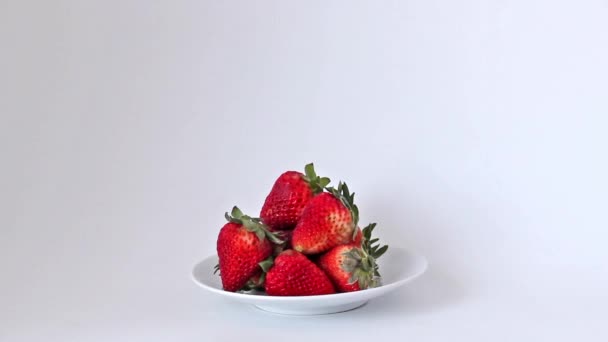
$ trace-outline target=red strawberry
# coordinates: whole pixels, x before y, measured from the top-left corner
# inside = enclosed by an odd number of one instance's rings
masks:
[[[354,192],[351,196],[345,183],[340,182],[338,189],[332,188],[327,188],[332,193],[322,193],[312,199],[306,207],[301,218],[293,232],[292,239],[292,245],[294,249],[305,254],[314,254],[324,252],[338,245],[351,243],[355,238],[358,219],[358,209],[354,202]]]
[[[267,197],[260,213],[260,217],[264,223],[274,230],[282,230],[293,229],[301,216],[305,206],[316,194],[321,193],[330,182],[329,178],[317,176],[314,170],[314,165],[311,163],[305,166],[305,174],[295,171],[288,171],[279,176]]]
[[[260,263],[271,256],[273,248],[271,242],[276,243],[281,243],[274,234],[270,233],[264,225],[260,223],[259,219],[249,217],[245,215],[235,206],[230,215],[226,213],[226,218],[229,222],[222,227],[219,234],[217,242],[217,251],[219,259],[219,270],[224,290],[234,292],[243,288],[249,280],[262,270]]]
[[[355,244],[340,245],[333,248],[319,258],[318,264],[330,278],[339,292],[348,292],[357,291],[377,286],[379,282],[379,276],[378,267],[376,260],[387,251],[388,246],[379,247],[376,243],[379,239],[371,239],[371,233],[376,224],[372,223],[363,230],[364,239],[361,247]]]
[[[330,294],[336,293],[332,283],[326,274],[303,254],[292,250],[287,250],[280,253],[274,261],[274,264],[267,273],[266,278],[265,288],[268,295],[279,296],[300,296]]]

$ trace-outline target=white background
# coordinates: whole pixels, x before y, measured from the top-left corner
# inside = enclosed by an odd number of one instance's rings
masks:
[[[19,1],[1,0],[0,15],[0,341],[201,341],[268,340],[315,341],[325,337],[344,341],[383,340],[438,341],[606,341],[608,337],[608,218],[608,4],[605,0],[419,1]],[[215,252],[215,239],[225,213],[234,203],[255,216],[274,180],[283,170],[299,169],[312,160],[321,174],[348,181],[357,194],[363,222],[378,221],[380,237],[391,245],[415,249],[428,257],[432,266],[421,280],[350,313],[316,317],[278,317],[212,296],[189,281],[192,264]]]

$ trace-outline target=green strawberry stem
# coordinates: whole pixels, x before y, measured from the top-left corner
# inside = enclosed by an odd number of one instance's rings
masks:
[[[318,194],[322,192],[326,186],[328,186],[331,181],[329,177],[321,177],[317,175],[314,169],[314,163],[310,163],[305,166],[305,173],[304,180],[308,183],[314,194]]]
[[[244,215],[242,211],[235,205],[229,215],[227,211],[225,214],[225,218],[230,222],[243,225],[248,231],[255,233],[258,238],[262,241],[266,238],[272,243],[278,245],[285,242],[279,238],[276,233],[270,232],[267,226],[263,224],[259,218],[253,218],[247,215]]]
[[[363,267],[373,271],[374,277],[380,277],[380,275],[376,261],[388,250],[389,246],[387,245],[382,246],[378,243],[379,239],[377,238],[372,239],[372,233],[375,228],[377,224],[375,223],[371,223],[362,230],[363,235],[362,248],[363,251],[368,257],[364,264],[363,262]]]
[[[271,256],[269,256],[269,257],[261,262],[258,263],[262,269],[264,273],[267,273],[274,263],[274,258]]]
[[[371,239],[372,233],[377,223],[371,223],[362,230],[363,234],[362,248],[354,248],[344,253],[345,258],[342,265],[342,269],[351,274],[348,280],[349,284],[357,283],[361,289],[365,289],[378,286],[380,276],[376,260],[384,254],[388,250],[388,245],[378,246],[378,239]]]
[[[267,273],[274,264],[274,260],[273,256],[269,256],[268,258],[258,263],[262,271],[261,275],[255,281],[255,278],[250,279],[247,283],[241,290],[242,291],[262,290],[265,283],[266,275]]]
[[[371,223],[362,230],[363,236],[362,246],[363,250],[370,254],[373,258],[377,259],[385,253],[388,249],[388,245],[380,246],[378,243],[379,239],[377,238],[371,239],[372,233],[377,224],[375,223]]]
[[[263,273],[257,281],[252,280],[251,278],[246,284],[240,291],[245,292],[247,292],[255,290],[263,290],[264,282],[265,284],[266,273]]]

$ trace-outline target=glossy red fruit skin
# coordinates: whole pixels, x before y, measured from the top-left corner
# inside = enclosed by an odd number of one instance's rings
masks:
[[[336,292],[331,281],[324,272],[304,255],[298,252],[291,250],[286,250],[276,257],[274,264],[267,274],[266,277],[265,289],[267,294],[273,296],[302,296],[332,294]]]
[[[292,245],[295,250],[307,254],[314,254],[324,252],[338,245],[349,243],[353,241],[353,231],[355,228],[350,211],[333,195],[329,193],[322,193],[311,199],[306,207],[292,234]]]
[[[286,230],[293,229],[296,225],[310,199],[314,197],[314,194],[308,183],[304,179],[302,173],[295,171],[287,171],[278,177],[266,199],[260,213],[260,217],[264,223],[273,230]]]
[[[260,240],[255,233],[249,231],[240,224],[230,222],[224,225],[220,231],[217,242],[217,251],[219,259],[220,274],[224,290],[234,292],[243,288],[249,279],[256,275],[262,268],[257,264],[269,257],[272,253],[272,247],[270,242],[266,239]]]
[[[332,281],[338,292],[348,292],[359,291],[360,287],[358,282],[349,285],[349,280],[352,275],[341,268],[345,257],[343,254],[348,252],[355,248],[359,248],[359,246],[353,243],[352,244],[336,246],[321,256],[318,260],[318,265],[328,276]]]

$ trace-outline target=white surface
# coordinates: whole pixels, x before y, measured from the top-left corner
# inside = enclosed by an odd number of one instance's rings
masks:
[[[245,304],[252,304],[269,312],[296,315],[306,315],[325,314],[341,312],[357,308],[370,300],[391,292],[412,281],[424,273],[428,265],[427,260],[422,256],[398,247],[391,247],[379,262],[380,271],[382,275],[382,285],[376,288],[355,292],[326,295],[291,297],[266,296],[264,292],[236,293],[224,291],[219,277],[213,274],[214,266],[218,264],[217,254],[204,259],[193,268],[193,281],[204,289],[222,297]]]
[[[601,0],[563,1],[314,1],[303,3],[283,1],[51,1],[3,0],[0,7],[0,341],[234,341],[237,336],[270,340],[310,341],[321,336],[351,341],[404,338],[410,341],[607,341],[608,139],[608,4]],[[285,169],[299,169],[312,160],[321,174],[346,180],[357,193],[363,223],[377,220],[379,236],[390,244],[412,248],[427,256],[432,266],[418,281],[350,313],[322,317],[296,318],[274,316],[205,294],[189,280],[191,265],[214,251],[215,237],[226,211],[235,204],[255,215],[274,179]]]

